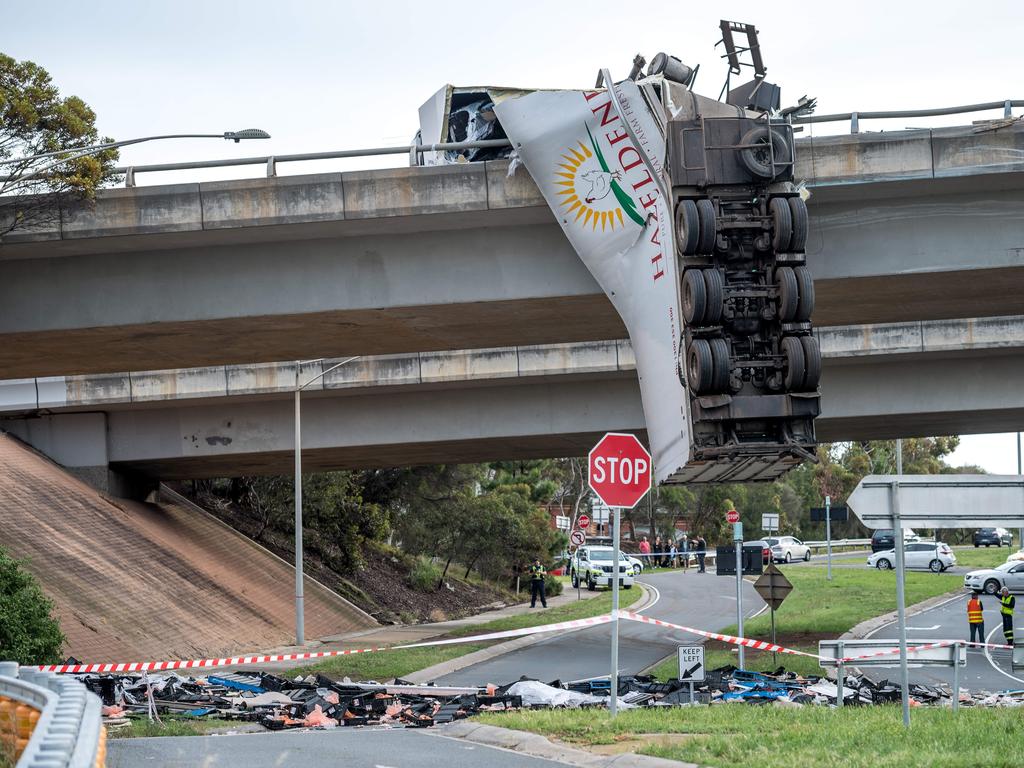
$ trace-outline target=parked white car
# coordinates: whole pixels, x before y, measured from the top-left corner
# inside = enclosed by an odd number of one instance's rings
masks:
[[[644,569],[644,565],[642,561],[638,558],[633,556],[627,555],[626,558],[628,562],[632,565],[633,571],[633,576],[638,576],[642,573]]]
[[[782,536],[765,539],[771,548],[771,554],[773,562],[783,562],[787,563],[797,560],[809,561],[811,557],[811,549],[797,538],[790,536]]]
[[[974,591],[981,591],[994,596],[1005,586],[1012,592],[1019,593],[1024,593],[1024,561],[1010,561],[990,569],[981,569],[972,571],[965,575],[964,582],[965,588]]]
[[[613,565],[613,548],[605,546],[583,546],[577,550],[570,566],[570,575],[573,588],[578,587],[581,583],[586,585],[588,589],[593,590],[600,586],[612,587],[613,572],[618,571],[620,586],[629,590],[634,584],[633,566],[625,554],[621,552],[617,570]]]
[[[906,569],[926,569],[937,573],[955,565],[957,561],[952,549],[946,543],[924,542],[914,542],[905,544],[904,552]],[[867,565],[883,570],[888,570],[895,567],[895,550],[891,549],[872,553],[867,559]]]

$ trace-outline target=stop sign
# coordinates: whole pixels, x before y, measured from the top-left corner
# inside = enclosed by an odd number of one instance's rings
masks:
[[[651,488],[651,474],[652,464],[650,455],[636,437],[630,434],[607,433],[589,453],[589,486],[605,504],[610,507],[633,508]]]
[[[740,522],[740,516],[737,510],[732,509],[727,511],[727,522],[733,524]]]
[[[588,528],[590,524],[590,520],[589,516],[585,514],[581,514],[578,519],[577,523],[579,528],[584,529]]]

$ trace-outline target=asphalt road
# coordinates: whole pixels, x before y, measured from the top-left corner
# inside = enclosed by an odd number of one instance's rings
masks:
[[[197,737],[174,737],[115,739],[108,742],[107,768],[178,768],[243,766],[253,768],[344,766],[348,768],[418,768],[443,765],[447,768],[546,768],[567,764],[467,742],[424,729],[376,729],[339,727],[328,731],[302,731]]]
[[[545,681],[570,681],[609,675],[611,625],[602,625],[546,638],[534,644],[482,663],[465,668],[437,680],[437,684],[466,685],[504,684],[526,676]],[[691,569],[652,574],[639,578],[654,594],[656,600],[643,610],[644,615],[708,631],[717,631],[736,622],[735,579],[708,573],[702,575]],[[673,653],[678,646],[701,640],[697,635],[625,621],[620,623],[619,671],[624,674],[634,674]],[[765,605],[746,580],[743,593],[744,615],[749,616],[761,611]],[[635,599],[635,590],[620,592],[623,605]]]
[[[992,692],[1010,689],[1024,689],[1024,672],[1012,673],[1010,650],[967,649],[967,667],[960,670],[960,686],[973,691],[984,690]],[[966,592],[927,610],[907,618],[908,644],[939,639],[969,639],[969,631],[966,619],[966,604],[968,597]],[[987,643],[1004,644],[997,599],[989,596],[982,596]],[[926,668],[912,669],[910,671],[910,681],[925,684],[952,684],[953,674],[951,669]],[[870,676],[874,679],[898,680],[899,674],[898,667],[871,670]],[[893,622],[868,635],[877,638],[898,638],[897,625]],[[1021,631],[1021,622],[1018,616],[1017,627]]]

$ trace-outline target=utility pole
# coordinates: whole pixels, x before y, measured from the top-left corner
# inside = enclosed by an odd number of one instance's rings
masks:
[[[905,583],[904,538],[900,515],[899,480],[903,470],[902,461],[902,439],[896,439],[897,480],[891,485],[891,506],[896,566],[897,609],[899,638],[899,656],[901,687],[901,696],[904,726],[910,728],[908,663],[907,658],[907,636],[905,602]]]
[[[1017,432],[1017,474],[1022,475],[1022,455],[1021,432]],[[1018,529],[1018,549],[1024,549],[1024,526]]]
[[[830,515],[831,499],[830,495],[825,495],[826,524],[827,556],[827,580],[832,581],[832,557],[831,534]]]

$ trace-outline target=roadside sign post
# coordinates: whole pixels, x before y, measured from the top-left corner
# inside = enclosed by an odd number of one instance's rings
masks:
[[[827,550],[827,580],[832,581],[832,559],[831,536],[831,496],[826,494],[825,499],[826,536]]]
[[[588,484],[593,491],[613,512],[613,560],[610,574],[612,589],[612,629],[609,714],[615,718],[617,711],[619,625],[618,621],[620,580],[620,548],[621,518],[623,510],[633,508],[651,490],[652,463],[650,454],[633,434],[607,433],[588,454]]]
[[[739,520],[739,513],[735,510],[730,510],[726,519],[733,523],[733,535],[736,553],[736,592],[738,636],[744,637],[742,598],[743,560],[742,554],[743,540],[743,531],[742,524]],[[738,660],[740,669],[745,669],[745,657],[744,646],[740,645],[738,649]]]
[[[693,646],[679,646],[677,651],[678,657],[678,679],[689,684],[690,703],[694,703],[694,683],[705,681],[704,648],[702,644]]]
[[[770,563],[754,584],[754,589],[769,606],[771,614],[771,644],[776,645],[775,612],[793,589],[792,585],[783,573],[774,563]],[[773,663],[777,662],[777,654],[773,649]]]

